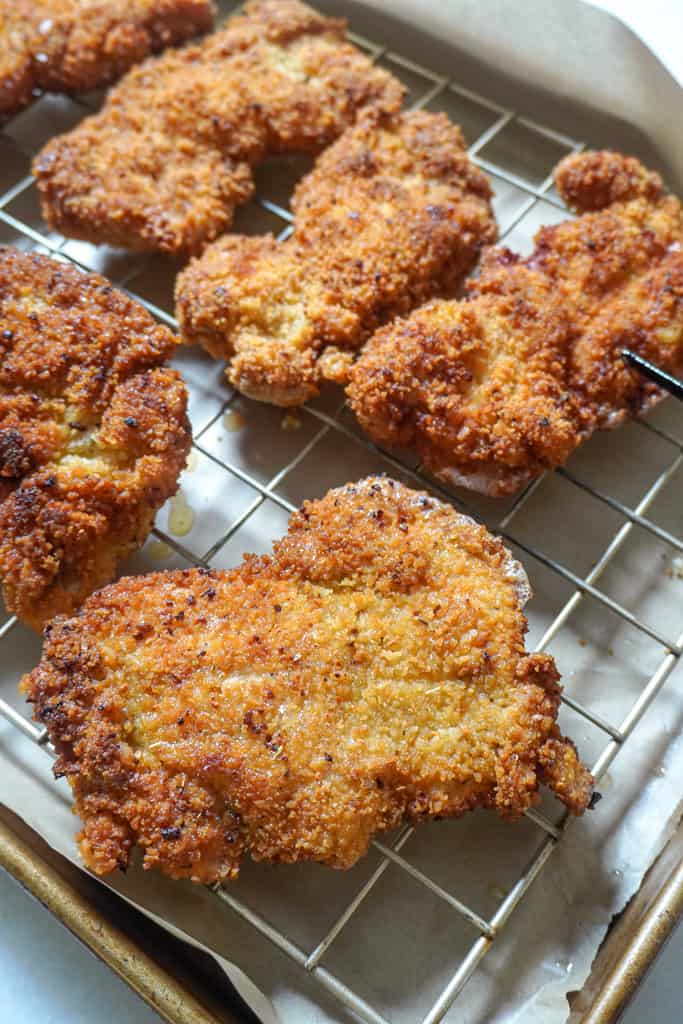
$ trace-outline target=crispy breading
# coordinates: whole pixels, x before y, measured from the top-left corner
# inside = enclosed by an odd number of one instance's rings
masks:
[[[0,0],[0,120],[28,105],[36,89],[72,94],[82,93],[109,84],[150,53],[209,29],[213,22],[214,8],[211,0]]]
[[[102,111],[51,142],[39,154],[34,164],[45,220],[65,235],[140,249],[193,253],[230,226],[235,205],[245,202],[253,192],[252,169],[270,154],[286,152],[317,153],[354,121],[359,110],[369,107],[398,110],[404,93],[399,82],[344,40],[344,21],[325,18],[297,0],[251,0],[245,12],[198,45],[169,52],[132,70],[109,96]]]
[[[533,255],[524,260],[503,247],[486,252],[480,278],[469,283],[469,301],[433,302],[373,335],[352,370],[348,396],[359,421],[372,438],[382,444],[416,446],[426,466],[442,479],[493,495],[509,494],[544,470],[563,464],[574,449],[597,429],[610,428],[647,411],[664,393],[622,364],[620,353],[625,346],[676,374],[683,372],[683,222],[679,199],[666,194],[661,179],[633,159],[604,151],[569,156],[557,166],[555,178],[558,191],[578,210],[590,210],[576,219],[540,230]]]
[[[144,542],[157,509],[174,491],[191,443],[186,390],[179,374],[163,365],[177,343],[171,332],[97,274],[83,274],[69,264],[0,247],[0,579],[7,608],[36,629],[57,613],[72,611],[90,593],[113,578],[119,562]]]
[[[55,773],[68,777],[83,824],[79,845],[87,866],[101,874],[126,865],[136,844],[144,851],[144,864],[174,877],[206,882],[237,876],[241,857],[280,862],[312,860],[338,868],[350,867],[365,853],[373,835],[408,821],[459,815],[483,805],[512,820],[537,801],[540,782],[547,783],[576,815],[584,812],[593,781],[555,722],[561,693],[552,657],[524,652],[526,621],[520,609],[530,592],[524,571],[498,539],[451,507],[385,478],[371,478],[332,491],[322,500],[305,503],[269,557],[248,556],[234,571],[187,570],[123,579],[90,598],[73,619],[60,618],[48,627],[41,664],[23,680],[23,688],[59,752]]]
[[[226,236],[213,244],[179,276],[176,288],[177,312],[184,341],[202,343],[215,357],[228,359],[228,380],[249,397],[282,405],[299,405],[316,394],[324,378],[344,381],[352,355],[378,327],[436,294],[451,293],[473,267],[483,245],[496,239],[488,179],[469,161],[461,131],[443,114],[420,111],[398,115],[367,113],[319,157],[314,170],[299,183],[293,200],[294,232],[284,243],[265,237]]]

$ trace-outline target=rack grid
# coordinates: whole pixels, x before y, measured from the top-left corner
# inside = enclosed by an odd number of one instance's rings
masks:
[[[662,655],[622,722],[615,724],[565,692],[563,702],[599,730],[606,741],[591,770],[599,783],[660,691],[683,652],[683,633],[674,637],[642,619],[600,587],[601,578],[634,530],[640,530],[681,553],[683,541],[648,517],[651,507],[683,466],[683,445],[671,432],[641,420],[638,428],[669,446],[671,458],[636,502],[628,503],[585,480],[566,467],[555,475],[618,515],[621,524],[588,573],[580,573],[515,534],[515,519],[543,484],[545,476],[532,482],[488,525],[527,556],[530,565],[539,564],[571,586],[571,593],[536,644],[535,651],[546,650],[586,599],[590,599],[654,641]],[[237,896],[234,889],[218,884],[212,887],[217,899],[240,916],[367,1023],[388,1024],[385,1016],[323,964],[323,959],[391,864],[431,892],[478,932],[466,955],[452,966],[451,976],[425,1015],[422,1024],[441,1021],[503,929],[568,828],[566,813],[556,821],[536,810],[526,812],[538,834],[534,855],[489,917],[484,917],[401,855],[414,830],[405,826],[388,845],[376,840],[377,866],[313,948],[304,948]],[[551,174],[539,175],[509,160],[505,132],[514,127],[538,142],[545,155],[580,151],[583,143],[520,115],[367,39],[350,33],[350,40],[409,83],[411,108],[450,109],[461,105],[471,119],[482,126],[469,150],[472,160],[491,175],[496,189],[502,240],[519,241],[524,223],[537,212],[544,221],[571,216],[553,191]],[[236,460],[223,458],[206,438],[239,398],[224,387],[222,402],[207,421],[195,426],[194,450],[254,493],[234,520],[201,554],[191,550],[168,531],[156,526],[152,534],[182,559],[195,565],[210,566],[267,501],[289,514],[296,508],[279,487],[326,438],[344,438],[405,480],[430,491],[476,519],[482,519],[462,491],[435,483],[409,455],[382,450],[360,435],[341,402],[315,401],[307,407],[307,440],[273,472],[264,475]],[[84,269],[94,269],[88,255],[95,247],[77,245],[49,232],[30,212],[35,204],[35,187],[28,173],[6,187],[0,199],[0,228],[24,245],[69,260]],[[136,289],[153,259],[123,258],[114,282],[147,307],[158,320],[177,330],[177,323],[169,311]],[[0,714],[30,740],[52,753],[46,732],[0,698]],[[252,202],[279,227],[278,237],[286,238],[291,231],[291,212],[263,193]],[[91,110],[91,99],[67,100],[71,120]],[[0,138],[0,146],[22,152],[9,124]],[[0,641],[5,641],[18,622],[9,617],[0,628]],[[507,212],[506,194],[520,195],[512,213]]]

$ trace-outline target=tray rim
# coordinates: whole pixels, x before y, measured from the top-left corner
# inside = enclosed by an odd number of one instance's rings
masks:
[[[81,893],[19,835],[4,818],[0,817],[0,866],[20,885],[38,900],[49,913],[59,921],[100,960],[104,963],[169,1024],[242,1024],[229,1008],[219,1017],[205,1007],[185,985],[157,962],[149,952],[117,925],[107,919],[106,915]],[[38,835],[27,827],[31,835]]]
[[[589,1009],[582,1017],[582,1024],[605,1024],[617,1020],[635,994],[683,914],[683,859],[679,859],[661,888],[658,895],[634,932],[630,944],[625,951],[616,961]]]
[[[169,1024],[242,1024],[243,1018],[228,1007],[218,1016],[206,1008],[184,984],[154,959],[152,955],[81,893],[18,834],[4,818],[0,816],[0,866],[28,891],[81,942]],[[679,920],[683,919],[683,819],[646,874],[640,886],[618,920],[611,923],[586,983],[568,1016],[568,1024],[614,1024],[632,999]],[[29,827],[24,825],[29,836],[40,837]]]

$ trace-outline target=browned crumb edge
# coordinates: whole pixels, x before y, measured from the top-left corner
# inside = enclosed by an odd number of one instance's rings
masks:
[[[85,8],[71,0],[43,0],[38,6],[31,0],[6,0],[0,4],[1,42],[5,50],[0,60],[0,121],[17,113],[30,103],[37,90],[71,94],[79,94],[108,85],[149,54],[156,52],[173,43],[179,43],[212,27],[215,10],[212,0],[112,0]]]

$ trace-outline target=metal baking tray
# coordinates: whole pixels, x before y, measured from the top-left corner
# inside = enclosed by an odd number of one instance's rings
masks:
[[[296,416],[253,405],[223,389],[210,362],[184,364],[194,404],[195,453],[221,481],[212,500],[231,509],[232,520],[226,530],[223,517],[210,517],[201,538],[186,543],[172,521],[189,514],[182,505],[159,516],[152,543],[185,563],[233,565],[242,551],[267,544],[302,497],[303,480],[315,475],[314,495],[343,480],[327,480],[331,452],[350,445],[358,476],[381,468],[419,486],[429,487],[515,543],[525,561],[531,560],[570,587],[568,595],[535,647],[541,650],[557,637],[587,597],[661,644],[661,657],[623,722],[616,728],[574,698],[566,697],[567,706],[605,736],[605,744],[592,770],[602,777],[660,691],[680,656],[683,637],[671,640],[661,628],[641,620],[602,589],[599,581],[635,528],[681,551],[681,541],[647,514],[663,491],[677,476],[683,460],[681,440],[660,426],[643,422],[641,444],[665,445],[670,455],[642,493],[626,499],[565,469],[555,474],[566,487],[615,512],[619,522],[591,567],[582,572],[515,534],[515,520],[544,482],[536,481],[511,501],[473,503],[461,491],[446,492],[426,478],[411,455],[379,451],[359,433],[336,391],[327,392]],[[421,43],[388,24],[387,37],[350,34],[354,42],[407,83],[409,106],[446,110],[464,129],[473,159],[492,177],[502,240],[514,247],[524,243],[540,224],[564,219],[568,214],[552,188],[551,169],[560,157],[591,142],[605,143],[604,128],[599,140],[567,133],[560,121],[541,122],[527,114],[535,109],[530,97],[503,91],[495,70],[461,64],[457,79],[413,58]],[[9,812],[0,813],[0,864],[22,883],[165,1018],[174,1022],[247,1020],[249,1013],[215,970],[127,907],[124,915],[111,893],[58,856]],[[514,928],[514,911],[562,838],[564,824],[533,810],[528,816],[540,833],[537,849],[488,919],[483,919],[400,854],[412,830],[407,828],[386,843],[375,843],[379,861],[361,889],[343,906],[316,948],[306,949],[226,888],[214,887],[217,899],[249,923],[367,1022],[387,1023],[374,1007],[320,962],[391,864],[407,874],[479,931],[424,1018],[425,1024],[437,1024],[455,1001],[503,928]],[[41,221],[27,159],[51,133],[66,129],[99,103],[100,97],[72,100],[45,98],[9,125],[0,137],[0,151],[9,155],[0,162],[0,239],[51,253],[105,273],[145,304],[162,321],[174,327],[171,297],[176,264],[170,260],[96,249],[51,233]],[[570,1020],[595,1023],[615,1020],[668,934],[683,905],[683,832],[679,830],[649,873],[642,888],[603,944],[588,985],[573,1000]],[[302,171],[301,161],[281,160],[276,171],[257,175],[258,198],[237,214],[236,231],[272,232],[286,238],[292,221],[287,205],[292,183]],[[216,429],[226,432],[245,415],[271,444],[253,450],[251,461],[236,444],[220,444]],[[0,712],[32,741],[45,745],[46,734],[2,700]],[[630,148],[656,165],[656,158],[644,138]],[[0,628],[0,648],[9,641],[16,623],[8,618]]]

